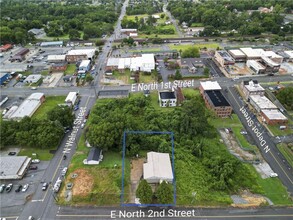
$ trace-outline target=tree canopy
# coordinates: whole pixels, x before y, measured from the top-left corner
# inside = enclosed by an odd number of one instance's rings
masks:
[[[136,191],[136,198],[137,196],[140,200],[140,203],[143,204],[151,204],[152,202],[153,194],[151,186],[148,184],[146,180],[141,180]]]
[[[287,110],[293,110],[293,87],[287,87],[283,89],[282,89],[278,92],[276,96],[278,99],[284,106]]]
[[[163,181],[158,187],[156,191],[156,196],[160,204],[173,204],[173,186],[172,184],[169,184],[165,181]]]

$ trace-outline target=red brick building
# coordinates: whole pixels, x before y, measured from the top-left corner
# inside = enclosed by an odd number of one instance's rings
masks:
[[[6,44],[0,47],[0,52],[4,52],[8,51],[8,50],[13,48],[13,45],[11,44]]]
[[[50,69],[52,73],[53,72],[64,72],[67,68],[67,63],[65,62],[63,63],[56,63],[52,65]]]
[[[286,125],[288,123],[288,119],[278,110],[276,109],[272,109],[274,110],[263,110],[262,109],[261,114],[263,121],[269,125]]]
[[[205,91],[203,95],[204,100],[207,107],[212,110],[220,117],[229,117],[232,113],[232,108],[226,99],[219,90],[207,90],[209,91]]]

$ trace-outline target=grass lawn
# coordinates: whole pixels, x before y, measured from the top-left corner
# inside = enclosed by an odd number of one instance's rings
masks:
[[[49,70],[43,70],[42,72],[41,70],[41,75],[46,76],[49,74]]]
[[[191,47],[205,48],[203,47],[205,47],[209,49],[215,49],[220,46],[218,45],[220,44],[214,43],[209,43],[197,44],[198,43],[191,45],[192,44],[187,45],[185,44],[177,45],[169,44],[169,48],[173,50],[175,50],[175,49],[179,51],[180,50],[184,51],[185,50]]]
[[[153,52],[157,52],[161,51],[161,48],[138,48],[136,49],[132,49],[127,51],[130,52],[151,52],[149,53]]]
[[[76,71],[76,65],[74,64],[69,64],[68,66],[67,64],[67,69],[65,70],[65,74],[68,75],[73,75]]]
[[[126,84],[130,84],[134,83],[134,80],[130,79],[131,73],[129,69],[127,69],[122,73],[121,73],[118,71],[117,70],[113,71],[113,75],[115,78],[115,79],[123,81]]]
[[[184,95],[186,99],[191,99],[191,98],[199,95],[200,94],[199,90],[191,88],[184,88],[183,90],[182,88],[183,95]]]
[[[138,17],[138,21],[139,20],[141,19],[139,18],[148,17],[148,14],[143,14],[139,15],[129,15],[124,17],[128,20],[135,21],[135,17]]]
[[[268,127],[270,131],[275,135],[273,136],[281,136],[286,135],[293,134],[293,130],[289,127],[286,128],[288,129],[280,130],[280,125],[269,125],[266,127]],[[291,124],[290,122],[289,120],[289,124]]]
[[[277,178],[270,178],[262,179],[261,176],[260,176],[252,165],[246,164],[246,166],[250,169],[253,174],[259,185],[262,188],[263,192],[262,194],[270,199],[274,204],[275,205],[292,205],[293,203],[288,194],[285,187],[282,185],[281,181]]]
[[[45,101],[38,109],[33,116],[34,118],[41,119],[46,118],[47,113],[51,110],[56,106],[61,103],[64,103],[64,101],[66,97],[64,96],[48,96]]]
[[[142,38],[177,38],[179,37],[178,34],[164,34],[166,35],[162,34],[152,34],[148,35],[144,34],[139,34],[139,36],[137,37]]]
[[[30,70],[26,70],[28,71],[20,72],[20,74],[22,74],[24,76],[28,76],[34,73]]]
[[[19,151],[18,156],[26,156],[30,157],[34,159],[37,159],[35,158],[42,160],[47,161],[52,159],[54,155],[50,153],[50,150],[56,150],[54,149],[43,149],[27,148],[22,148],[20,152]],[[33,154],[31,153],[36,153],[37,155],[36,157],[31,155]]]
[[[292,167],[293,167],[293,153],[291,149],[289,148],[287,144],[281,143],[282,144],[277,144],[277,146],[280,151]]]
[[[204,24],[202,23],[193,23],[192,22],[191,27],[204,27]]]
[[[154,74],[148,75],[141,72],[140,73],[139,78],[139,82],[142,83],[151,83],[156,81],[153,75]]]

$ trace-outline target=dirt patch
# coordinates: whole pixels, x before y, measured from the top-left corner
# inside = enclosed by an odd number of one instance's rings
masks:
[[[139,181],[141,177],[143,174],[143,165],[145,161],[145,158],[138,158],[140,159],[135,159],[131,160],[131,186],[130,199],[130,203],[135,203],[136,199],[136,195],[135,197],[137,186],[138,188]]]
[[[73,182],[74,186],[72,189],[72,194],[73,196],[77,196],[88,195],[91,191],[93,187],[94,181],[94,180],[92,176],[87,169],[78,169],[73,172],[74,173],[75,173],[78,175],[75,179],[71,179],[71,176],[72,172],[69,176],[68,174],[68,181],[65,182]]]
[[[248,191],[244,191],[239,197],[240,201],[241,200],[243,201],[240,203],[233,203],[232,206],[235,207],[243,207],[241,208],[248,207],[256,207],[267,203],[267,201],[265,197],[258,195],[253,194]]]

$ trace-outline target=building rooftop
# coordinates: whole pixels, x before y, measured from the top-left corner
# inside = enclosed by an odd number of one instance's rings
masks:
[[[230,105],[226,99],[222,94],[221,91],[217,90],[208,90],[210,91],[205,91],[205,92],[208,96],[212,102],[215,107],[221,107],[230,106]]]
[[[293,50],[289,51],[284,51],[285,55],[286,54],[291,58],[293,58]]]
[[[147,155],[147,163],[143,164],[143,178],[147,180],[157,180],[158,183],[161,180],[165,180],[171,182],[172,182],[173,178],[173,174],[172,169],[170,158],[168,153],[148,152]]]
[[[56,46],[60,45],[63,45],[63,41],[53,41],[51,42],[41,42],[40,46],[53,46],[58,45]]]
[[[108,58],[107,62],[107,66],[118,66],[119,64],[119,58],[115,58],[112,57]]]
[[[1,78],[9,74],[10,73],[0,73],[0,78]]]
[[[234,55],[235,56],[240,56],[245,57],[245,55],[241,50],[237,49],[233,49],[228,51],[229,53]]]
[[[257,104],[257,106],[261,109],[277,109],[277,106],[272,103],[266,96],[256,95],[250,95],[249,97],[251,101],[252,101]]]
[[[275,62],[269,58],[265,56],[263,56],[261,57],[264,62],[268,65],[273,67],[277,67],[281,65]]]
[[[87,67],[90,63],[92,61],[88,60],[82,60],[82,61],[79,66],[80,68],[83,67]]]
[[[66,56],[67,55],[48,55],[47,60],[50,61],[61,60],[65,60]]]
[[[204,82],[200,82],[200,84],[203,89],[203,90],[207,91],[205,90],[221,90],[221,88],[218,82],[216,81],[206,81]]]
[[[240,48],[241,51],[249,58],[258,58],[261,56],[256,52],[258,51],[253,50],[255,49],[249,48]]]
[[[161,91],[163,92],[159,92],[161,100],[162,99],[176,99],[175,92],[169,91]]]
[[[243,84],[244,82],[244,86],[248,91],[252,92],[255,91],[265,91],[265,89],[259,84],[257,80],[252,80],[248,81],[244,81]]]
[[[220,51],[215,51],[226,61],[234,62],[234,60],[227,51],[223,50],[218,50]]]
[[[28,76],[27,77],[24,81],[27,82],[31,81],[35,82],[41,79],[42,77],[42,75],[40,74],[32,74]]]
[[[22,177],[28,165],[30,164],[31,158],[30,158],[26,156],[1,156],[0,159],[0,179],[18,179]]]
[[[72,50],[68,51],[67,55],[78,55],[76,56],[82,55],[86,55],[88,59],[89,58],[92,58],[95,54],[95,49],[78,49],[76,50]]]
[[[249,62],[252,67],[257,70],[265,70],[265,67],[257,61],[255,60],[250,60],[246,61]]]
[[[92,147],[88,155],[87,160],[88,161],[92,160],[99,161],[100,159],[100,155],[102,151],[100,148]]]
[[[262,111],[262,112],[268,119],[273,120],[287,120],[287,119],[278,109],[274,109],[270,110],[265,109],[263,110]]]

